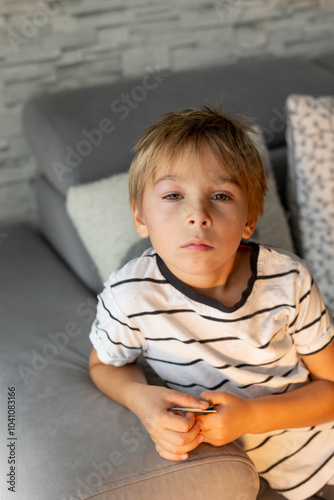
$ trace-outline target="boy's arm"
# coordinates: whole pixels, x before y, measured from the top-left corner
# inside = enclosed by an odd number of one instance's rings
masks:
[[[242,398],[225,392],[204,392],[199,397],[207,400],[212,404],[219,405],[217,414],[198,416],[196,420],[202,423],[201,433],[205,436],[205,441],[217,446],[223,445],[237,438],[246,433],[263,433],[281,429],[305,427],[311,426],[334,420],[334,342],[318,353],[302,358],[311,373],[311,381],[305,385],[287,393],[267,396],[251,399]]]
[[[312,426],[334,420],[334,341],[329,346],[317,353],[312,355],[301,357],[309,371],[311,376],[311,382],[293,391],[284,394],[259,399],[254,406],[255,423],[256,422],[253,432],[266,432],[266,426],[268,431],[284,428],[292,428]],[[260,415],[262,411],[267,415],[267,419],[260,422]]]
[[[106,395],[117,402],[130,409],[131,401],[131,393],[128,394],[133,384],[147,384],[146,378],[140,367],[135,363],[128,364],[116,368],[115,366],[103,364],[98,357],[95,349],[93,349],[89,359],[89,368],[91,377],[96,386]]]
[[[192,396],[168,389],[164,387],[148,385],[142,369],[135,363],[127,364],[119,367],[103,364],[99,359],[95,349],[93,349],[89,361],[89,366],[91,377],[97,387],[106,395],[120,404],[126,407],[136,414],[141,421],[156,444],[157,451],[162,457],[172,460],[183,460],[188,457],[187,452],[197,447],[199,443],[203,441],[203,437],[199,434],[200,424],[196,422],[193,414],[189,412],[186,416],[176,415],[168,411],[173,406],[207,407],[208,403],[199,400]]]

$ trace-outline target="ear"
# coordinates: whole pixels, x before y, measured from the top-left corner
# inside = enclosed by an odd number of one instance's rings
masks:
[[[248,220],[245,225],[242,237],[245,239],[250,238],[254,231],[257,223],[258,218],[255,219],[257,220],[249,222]]]
[[[139,235],[143,238],[145,238],[149,236],[148,228],[147,227],[145,222],[138,209],[137,205],[133,199],[130,204],[131,204],[131,208],[133,215],[133,223],[136,230]]]

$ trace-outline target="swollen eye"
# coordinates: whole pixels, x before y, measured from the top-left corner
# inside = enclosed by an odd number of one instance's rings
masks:
[[[214,194],[213,199],[220,201],[227,201],[229,198],[226,194],[220,193],[215,195]]]
[[[174,193],[167,195],[163,198],[171,201],[175,201],[181,198],[181,195]]]

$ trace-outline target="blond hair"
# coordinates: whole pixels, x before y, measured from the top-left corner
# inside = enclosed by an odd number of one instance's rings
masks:
[[[157,167],[163,162],[170,168],[174,160],[185,148],[190,146],[199,159],[203,146],[207,147],[217,160],[224,170],[241,182],[245,180],[248,192],[249,200],[248,218],[250,222],[257,220],[258,216],[262,214],[267,185],[261,157],[248,133],[257,133],[245,123],[246,118],[236,115],[224,115],[219,111],[207,105],[199,109],[188,109],[181,112],[166,113],[159,122],[147,128],[145,134],[134,147],[136,154],[131,165],[129,175],[129,193],[130,201],[134,201],[141,213],[145,186],[149,183],[153,184]]]

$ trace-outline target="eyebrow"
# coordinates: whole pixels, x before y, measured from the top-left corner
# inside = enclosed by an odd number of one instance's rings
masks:
[[[165,175],[154,181],[154,185],[156,185],[162,182],[169,180],[175,181],[176,180],[181,180],[182,178],[178,176],[166,175]]]
[[[183,177],[176,175],[165,175],[154,181],[154,186],[162,182],[170,180],[173,181],[185,181],[187,180]],[[235,184],[239,186],[240,186],[240,182],[238,181],[237,177],[225,176],[222,175],[217,178],[217,183],[220,184],[226,183]]]

